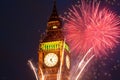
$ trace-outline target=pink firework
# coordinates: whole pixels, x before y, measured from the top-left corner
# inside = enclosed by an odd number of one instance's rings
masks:
[[[65,20],[64,30],[65,36],[67,41],[70,46],[72,52],[77,53],[86,53],[91,47],[92,49],[92,54],[93,52],[96,56],[100,56],[102,54],[106,54],[108,50],[112,49],[119,41],[118,40],[120,37],[120,20],[118,16],[113,12],[106,8],[100,8],[100,3],[95,3],[95,2],[87,4],[86,2],[82,1],[82,3],[80,6],[79,4],[72,7],[66,15],[67,17],[62,18]]]

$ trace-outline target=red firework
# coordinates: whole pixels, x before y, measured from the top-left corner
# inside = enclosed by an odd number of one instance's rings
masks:
[[[86,53],[91,47],[92,49],[92,53],[96,54],[98,56],[102,54],[106,54],[108,50],[112,49],[119,41],[118,40],[120,37],[120,20],[118,16],[113,12],[106,8],[104,8],[100,9],[100,3],[94,3],[96,2],[90,3],[88,4],[82,1],[82,5],[78,5],[72,6],[71,10],[70,8],[68,14],[65,15],[68,16],[63,18],[65,22],[64,29],[65,36],[67,41],[70,46],[72,52],[77,53]]]

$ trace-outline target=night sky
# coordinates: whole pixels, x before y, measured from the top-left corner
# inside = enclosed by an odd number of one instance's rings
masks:
[[[47,21],[50,15],[52,10],[53,0],[0,0],[0,4],[1,8],[0,15],[1,20],[0,29],[0,80],[35,80],[34,74],[33,73],[29,66],[27,61],[30,59],[32,59],[32,60],[36,65],[37,67],[37,62],[38,54],[37,54],[39,43],[41,33],[45,32]],[[120,61],[120,45],[118,45],[118,46],[116,49],[116,53],[114,56],[113,64],[110,66],[118,65],[117,69],[112,71],[112,80],[120,80],[120,65],[119,67]],[[77,0],[57,0],[57,6],[58,12],[59,14],[64,15],[63,13],[73,4],[77,2]],[[115,0],[115,1],[112,6],[112,0],[105,0],[111,2],[106,2],[107,6],[114,11],[119,15],[120,15],[120,2],[119,0]]]

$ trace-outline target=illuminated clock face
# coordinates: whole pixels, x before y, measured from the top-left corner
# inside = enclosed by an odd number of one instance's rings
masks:
[[[66,65],[69,70],[70,68],[70,58],[67,54],[66,59]]]
[[[48,53],[44,58],[44,62],[47,67],[54,67],[58,62],[58,56],[54,53]]]

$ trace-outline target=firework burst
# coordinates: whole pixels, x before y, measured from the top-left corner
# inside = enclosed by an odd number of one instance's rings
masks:
[[[107,52],[108,51],[115,47],[119,42],[118,40],[120,39],[120,20],[118,16],[113,12],[107,8],[106,7],[102,8],[100,6],[100,2],[97,2],[99,3],[93,1],[92,3],[87,3],[83,0],[81,0],[81,6],[80,4],[73,6],[71,7],[73,8],[69,8],[68,12],[67,12],[65,17],[62,17],[65,23],[64,26],[64,34],[67,41],[71,49],[72,57],[72,64],[76,64],[73,66],[72,65],[71,74],[71,80],[78,80],[82,78],[84,73],[85,68],[88,67],[88,63],[89,65],[94,56],[99,56],[99,57],[104,55],[108,55]]]
[[[92,51],[96,56],[101,56],[102,54],[106,54],[107,52],[108,51],[114,47],[118,42],[119,37],[120,39],[120,20],[118,16],[113,12],[106,8],[100,8],[100,3],[94,3],[96,2],[90,3],[88,4],[83,1],[81,1],[82,3],[81,5],[77,5],[73,6],[72,7],[68,12],[67,17],[63,17],[64,21],[65,21],[64,30],[65,36],[67,41],[70,46],[72,52],[77,53],[85,53],[91,48],[93,48]]]

